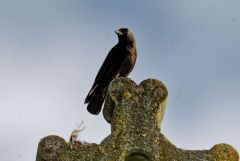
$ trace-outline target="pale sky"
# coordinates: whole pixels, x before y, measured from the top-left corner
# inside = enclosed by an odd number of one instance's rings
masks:
[[[59,135],[67,140],[72,130],[84,120],[86,128],[80,135],[79,140],[98,143],[110,134],[110,126],[103,118],[102,114],[95,116],[88,113],[83,102],[101,65],[110,49],[117,43],[117,37],[113,30],[123,27],[127,27],[134,33],[137,44],[138,57],[136,65],[129,77],[138,83],[149,78],[155,78],[161,80],[167,86],[169,93],[167,106],[162,126],[162,131],[167,138],[178,147],[186,149],[208,149],[219,143],[227,143],[232,145],[240,152],[240,116],[240,73],[240,0],[180,0],[119,1],[119,2],[99,0],[93,1],[65,0],[0,0],[0,111],[1,115],[0,120],[0,161],[31,161],[35,160],[38,142],[42,138],[51,134]]]

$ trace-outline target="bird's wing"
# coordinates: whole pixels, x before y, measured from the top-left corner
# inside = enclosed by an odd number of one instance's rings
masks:
[[[88,103],[93,96],[95,94],[93,94],[96,88],[101,84],[102,87],[107,86],[110,81],[118,74],[120,67],[120,66],[122,62],[121,54],[119,54],[120,50],[118,46],[119,45],[117,45],[112,48],[107,56],[104,61],[100,69],[90,90],[86,98],[85,99],[85,103]]]
[[[112,81],[107,79],[111,79],[118,74],[120,66],[122,62],[121,54],[119,54],[119,49],[118,45],[117,45],[112,48],[107,56],[104,61],[95,79],[95,82],[108,81]]]

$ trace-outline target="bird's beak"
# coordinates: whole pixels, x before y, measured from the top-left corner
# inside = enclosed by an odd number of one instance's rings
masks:
[[[122,35],[123,33],[119,30],[115,30],[114,32],[118,35]]]

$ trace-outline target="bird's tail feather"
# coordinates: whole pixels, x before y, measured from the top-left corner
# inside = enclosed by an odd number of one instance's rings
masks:
[[[87,110],[91,113],[97,115],[101,110],[102,105],[104,101],[106,93],[106,87],[97,86],[87,97],[86,99],[88,102]]]
[[[89,102],[93,96],[94,95],[94,91],[97,87],[98,85],[95,81],[91,88],[86,98],[85,99],[84,103],[89,103]]]

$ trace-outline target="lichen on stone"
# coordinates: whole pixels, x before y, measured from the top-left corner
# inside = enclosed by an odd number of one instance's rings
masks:
[[[125,78],[118,78],[110,83],[103,111],[104,117],[107,122],[111,124],[111,134],[104,139],[100,144],[96,144],[80,142],[71,149],[70,146],[65,140],[57,136],[49,136],[42,139],[39,143],[36,161],[239,161],[239,156],[236,150],[228,144],[219,144],[214,146],[209,150],[186,150],[178,148],[167,139],[161,132],[161,124],[166,106],[168,92],[166,87],[161,81],[153,79],[146,80],[137,85],[131,79]]]

